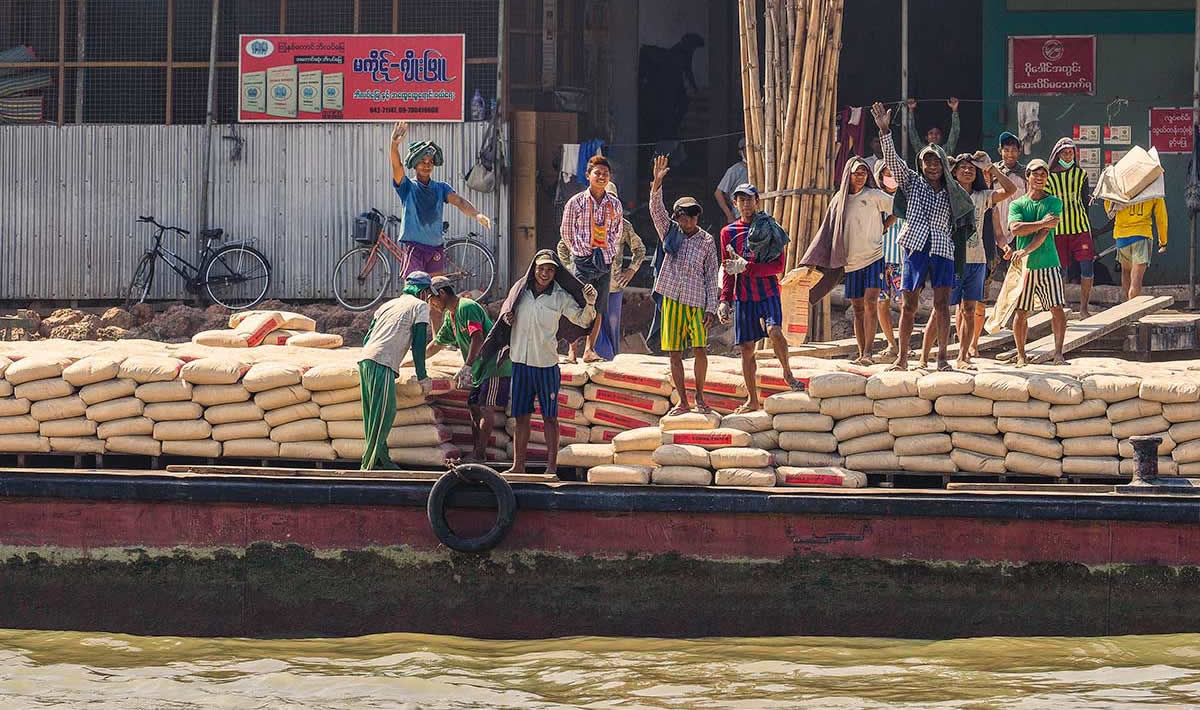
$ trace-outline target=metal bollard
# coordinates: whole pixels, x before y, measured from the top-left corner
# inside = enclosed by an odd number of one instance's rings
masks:
[[[1130,440],[1134,450],[1134,470],[1131,485],[1154,485],[1158,483],[1158,457],[1157,450],[1163,439],[1158,436],[1133,436]]]

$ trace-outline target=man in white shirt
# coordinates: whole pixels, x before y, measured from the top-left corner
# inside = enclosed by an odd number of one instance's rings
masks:
[[[732,193],[737,186],[749,182],[748,169],[746,162],[746,142],[743,137],[739,142],[738,152],[739,160],[728,168],[724,174],[713,194],[726,219],[726,225],[740,218],[740,213],[737,209],[732,197]]]

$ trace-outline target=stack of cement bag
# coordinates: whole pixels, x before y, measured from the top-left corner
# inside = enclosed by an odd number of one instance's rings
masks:
[[[241,311],[229,315],[229,330],[212,330],[199,332],[191,339],[194,344],[212,347],[243,348],[269,345],[333,349],[342,347],[343,340],[340,335],[315,332],[316,324],[313,319],[297,313],[276,311]]]

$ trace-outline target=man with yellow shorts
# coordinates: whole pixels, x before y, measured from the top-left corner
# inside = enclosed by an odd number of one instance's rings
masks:
[[[662,193],[662,182],[669,170],[668,157],[659,155],[654,159],[650,198],[651,216],[662,243],[665,256],[655,284],[655,292],[663,296],[662,311],[661,348],[670,358],[672,380],[681,402],[668,413],[675,416],[691,410],[684,377],[683,350],[690,345],[694,355],[695,410],[704,413],[711,411],[705,402],[703,393],[707,369],[707,332],[714,320],[719,299],[717,276],[719,268],[716,245],[711,235],[698,226],[702,208],[693,197],[682,197],[675,201],[670,216],[666,210]]]

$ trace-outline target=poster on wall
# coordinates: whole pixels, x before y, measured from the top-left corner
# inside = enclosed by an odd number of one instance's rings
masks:
[[[1173,153],[1191,153],[1193,149],[1193,111],[1191,107],[1166,108],[1149,108],[1149,133],[1151,146],[1157,149],[1160,154]]]
[[[465,35],[461,34],[440,35],[241,35],[239,57],[239,122],[307,122],[338,121],[367,122],[404,120],[459,123],[465,119],[464,87],[465,73]]]
[[[1035,95],[1095,95],[1095,61],[1096,39],[1094,35],[1081,36],[1009,36],[1009,46],[1008,83],[1010,96]]]

